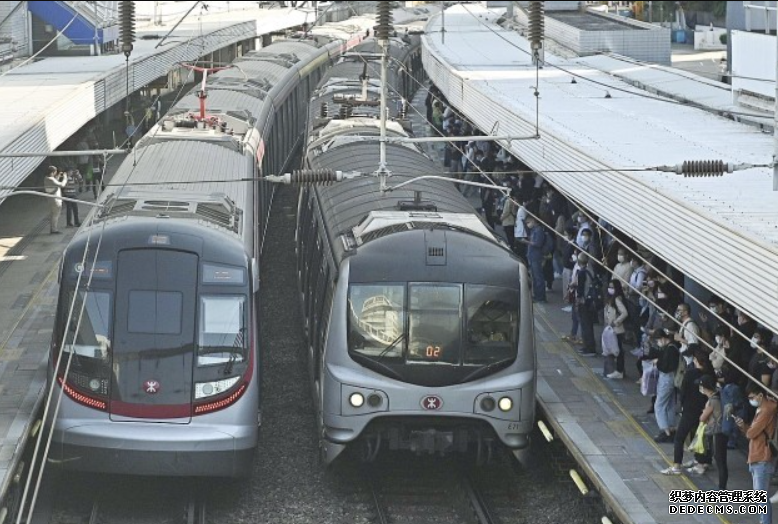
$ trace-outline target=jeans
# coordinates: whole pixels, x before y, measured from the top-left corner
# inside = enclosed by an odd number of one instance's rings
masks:
[[[768,492],[770,481],[774,468],[772,462],[768,461],[769,462],[758,462],[749,464],[749,470],[752,476],[753,484],[753,489]],[[767,508],[767,513],[758,515],[760,524],[772,524],[772,508],[768,499],[766,506]],[[765,504],[760,504],[760,506],[765,506]]]
[[[543,270],[543,258],[541,257],[532,256],[528,258],[532,280],[533,300],[538,301],[546,301],[545,285]]]
[[[675,416],[675,398],[674,373],[666,373],[660,371],[657,384],[657,393],[654,407],[655,411],[655,417],[660,430],[665,432],[674,426]]]

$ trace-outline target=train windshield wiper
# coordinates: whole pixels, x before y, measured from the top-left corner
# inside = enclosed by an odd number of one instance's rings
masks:
[[[405,334],[401,333],[397,338],[378,355],[374,358],[377,360],[380,360],[384,358],[388,352],[392,350],[399,342],[405,338]]]
[[[463,383],[488,374],[491,372],[496,370],[501,367],[505,367],[509,364],[514,361],[516,357],[515,356],[493,362],[485,366],[479,368],[475,370],[469,374],[458,382]]]

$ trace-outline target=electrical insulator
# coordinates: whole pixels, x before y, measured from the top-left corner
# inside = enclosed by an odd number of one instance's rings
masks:
[[[404,100],[403,99],[399,117],[399,118],[403,120],[407,119],[408,105],[408,101]]]
[[[327,102],[322,102],[320,108],[320,117],[323,118],[328,118],[329,114],[328,106]]]
[[[128,59],[133,49],[133,43],[135,40],[135,7],[133,1],[121,1],[119,6],[120,20],[120,31],[121,49]]]
[[[681,165],[679,174],[683,174],[686,177],[709,177],[722,176],[726,172],[730,173],[733,172],[733,166],[721,160],[704,160],[702,161],[684,161]]]
[[[387,1],[378,1],[377,18],[377,24],[374,29],[375,37],[379,40],[388,40],[393,31],[392,25],[393,17],[392,18],[391,2]]]
[[[544,1],[530,1],[528,8],[528,38],[531,45],[531,50],[536,51],[542,47],[542,42],[544,35]]]
[[[312,170],[293,170],[291,177],[290,184],[325,184],[338,181],[338,179],[336,171],[329,169],[314,169]]]
[[[339,118],[342,119],[346,119],[351,117],[353,113],[353,109],[351,105],[349,104],[342,104],[339,109]]]

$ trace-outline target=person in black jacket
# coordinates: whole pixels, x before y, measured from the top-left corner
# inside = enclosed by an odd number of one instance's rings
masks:
[[[699,391],[698,380],[703,376],[705,363],[709,361],[706,353],[696,344],[690,344],[688,350],[693,356],[693,365],[686,370],[679,393],[679,398],[681,405],[682,413],[674,439],[674,456],[673,465],[661,471],[664,475],[678,475],[682,473],[682,467],[692,468],[706,463],[706,458],[698,455],[695,460],[686,464],[682,464],[684,449],[684,444],[688,436],[696,431],[703,410],[708,398]]]
[[[668,326],[657,331],[654,337],[654,343],[647,354],[643,356],[641,360],[653,360],[659,372],[656,397],[654,406],[655,416],[660,432],[654,440],[661,443],[671,441],[675,430],[675,389],[674,382],[675,374],[678,368],[679,356],[678,347],[672,342],[675,332],[673,327]]]

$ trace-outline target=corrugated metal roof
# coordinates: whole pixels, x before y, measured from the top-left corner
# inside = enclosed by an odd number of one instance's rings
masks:
[[[112,185],[128,184],[122,192],[158,190],[178,190],[189,194],[194,190],[202,194],[223,193],[233,200],[239,208],[245,209],[251,182],[228,182],[237,179],[252,175],[253,158],[221,146],[201,141],[172,140],[164,142],[157,142],[132,153],[137,160],[136,165],[131,161],[123,162],[111,181]],[[162,184],[155,186],[132,185],[149,183]],[[194,186],[190,182],[198,180],[203,181]]]
[[[0,151],[48,152],[55,149],[104,109],[124,98],[126,77],[124,55],[118,54],[95,57],[54,57],[41,60],[19,68],[0,78],[0,98],[3,102],[4,109],[0,116]],[[154,50],[158,40],[136,40],[130,62],[130,89],[134,90],[163,75],[177,62],[195,60],[201,56],[248,37],[300,25],[311,13],[290,9],[260,10],[232,13],[221,13],[212,17],[204,16],[202,27],[196,17],[184,22],[170,37],[170,44]],[[2,158],[0,162],[0,186],[15,186],[23,180],[42,162],[43,158]],[[155,33],[164,34],[169,29],[161,27],[152,29]],[[0,199],[11,191],[0,188]]]
[[[687,160],[720,159],[736,163],[766,164],[772,160],[773,139],[754,128],[697,109],[640,96],[636,88],[601,71],[584,66],[579,60],[563,60],[546,53],[546,60],[582,75],[636,94],[610,90],[611,98],[605,98],[606,88],[579,79],[572,85],[570,75],[549,66],[540,71],[540,139],[517,141],[505,145],[532,168],[541,172],[560,170],[610,170],[587,173],[545,173],[549,181],[703,285],[744,310],[778,333],[778,192],[772,192],[772,169],[756,168],[717,178],[683,178],[669,173],[618,171],[622,169],[678,163]],[[526,136],[535,134],[534,71],[529,62],[528,44],[521,36],[478,19],[459,6],[446,11],[446,42],[441,44],[438,18],[431,22],[424,40],[423,60],[428,73],[448,98],[482,129],[491,129],[499,122],[499,134]]]

